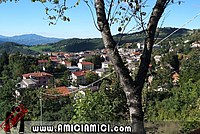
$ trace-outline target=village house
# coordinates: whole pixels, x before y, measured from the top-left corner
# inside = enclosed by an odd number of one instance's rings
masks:
[[[161,62],[161,57],[163,57],[159,55],[155,55],[154,58],[154,59],[157,65],[159,62]]]
[[[81,85],[86,83],[85,77],[86,73],[86,71],[79,71],[75,72],[72,72],[72,82],[74,82],[78,85]]]
[[[41,68],[45,67],[47,65],[48,61],[49,60],[38,60],[38,66]]]
[[[84,62],[86,58],[84,57],[83,57],[79,59],[79,63],[82,62]]]
[[[66,61],[60,61],[62,62],[58,62],[66,67],[71,67],[71,62]]]
[[[196,41],[198,42],[194,42],[191,44],[191,48],[200,48],[200,41]]]
[[[98,74],[99,77],[102,77],[105,72],[106,71],[102,68],[98,69],[97,70],[96,68],[95,73]]]
[[[140,53],[142,52],[137,51],[132,53],[134,56],[133,57],[134,61],[138,62],[139,60],[140,62],[140,58],[142,54]]]
[[[140,43],[137,43],[137,48],[140,49],[144,49],[144,44]]]
[[[79,61],[78,66],[81,70],[90,70],[90,71],[94,70],[94,64],[90,62],[80,62]]]
[[[37,82],[39,81],[29,78],[31,79],[22,79],[22,81],[16,85],[18,86],[16,87],[23,88],[32,88],[37,87]]]
[[[45,72],[36,72],[32,73],[24,74],[22,75],[23,79],[21,83],[22,85],[20,86],[24,88],[28,87],[26,88],[31,87],[36,87],[47,86],[51,77],[52,77],[54,76],[50,74]]]
[[[72,67],[67,67],[67,68],[70,72],[74,72],[82,70],[77,66],[70,66]]]
[[[110,65],[111,65],[111,62],[107,61],[105,61],[100,64],[102,64],[101,67],[102,68],[107,71],[108,70]]]
[[[109,66],[111,65],[111,62],[107,61],[105,61],[101,63],[101,68],[100,69],[96,69],[95,71],[96,75],[97,73],[99,77],[102,77],[103,74],[109,70]]]
[[[133,59],[131,58],[126,58],[126,62],[129,64],[131,64],[133,61]]]

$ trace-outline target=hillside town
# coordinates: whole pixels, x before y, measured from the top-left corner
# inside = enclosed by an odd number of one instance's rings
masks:
[[[12,134],[17,133],[23,134],[42,133],[78,133],[83,134],[90,133],[99,134],[106,133],[123,134],[127,133],[136,134],[200,134],[200,30],[199,26],[200,16],[199,10],[200,1],[164,0],[89,0],[33,0],[29,1],[17,0],[0,0],[1,19],[0,32],[0,133]]]
[[[6,51],[2,52],[0,62],[0,70],[1,74],[0,81],[0,88],[2,91],[2,105],[7,102],[9,107],[18,104],[22,104],[31,111],[26,116],[26,120],[39,120],[48,121],[54,120],[82,121],[86,120],[93,121],[92,119],[108,121],[107,117],[118,118],[121,120],[128,120],[127,109],[127,103],[123,92],[113,66],[110,60],[106,49],[96,49],[77,52],[66,52],[62,51],[56,52],[50,52],[44,51],[37,55],[30,55],[19,53],[12,53],[8,54]],[[168,41],[153,46],[154,50],[151,61],[148,68],[148,73],[145,82],[142,102],[145,114],[145,119],[150,120],[160,120],[161,118],[170,119],[179,119],[183,116],[174,117],[174,111],[170,109],[178,106],[177,113],[181,107],[183,112],[188,111],[188,108],[195,111],[189,118],[195,117],[193,114],[197,114],[199,107],[199,95],[197,95],[198,90],[199,75],[198,71],[199,65],[199,51],[200,41],[196,40],[189,40],[184,39],[180,40]],[[134,78],[139,68],[144,47],[140,41],[135,43],[126,43],[118,47],[119,53],[125,65],[129,70],[130,76]],[[163,106],[170,111],[170,114],[161,110]],[[111,107],[115,107],[122,112],[116,111]],[[191,107],[189,103],[194,103],[195,107]],[[10,96],[10,99],[4,99]],[[179,103],[183,104],[185,108],[181,105]],[[2,112],[1,116],[4,117]]]
[[[55,88],[59,94],[67,95],[65,93],[69,94],[71,92],[75,90],[79,90],[87,88],[94,90],[98,90],[98,80],[111,72],[109,72],[113,67],[111,62],[106,52],[106,48],[101,50],[85,51],[75,53],[69,52],[71,53],[65,52],[43,52],[41,55],[46,58],[37,59],[37,63],[38,69],[36,72],[30,72],[21,75],[22,80],[16,85],[19,88],[37,88],[42,87],[46,89]],[[119,53],[124,61],[129,66],[127,66],[133,76],[135,71],[137,71],[140,60],[142,53],[143,45],[138,42],[136,48],[127,48],[122,47],[118,49]],[[179,80],[179,70],[173,70],[174,68],[169,65],[172,71],[171,73],[172,83],[176,84]],[[157,65],[155,71],[158,68],[163,68],[160,66],[161,60],[164,54],[160,55],[154,55],[153,60],[155,61],[155,65]],[[58,75],[59,74],[63,76],[66,71],[68,72],[65,84],[57,82],[55,81],[60,81]],[[193,42],[190,46],[192,49],[199,48],[200,42]],[[94,77],[89,83],[87,79],[87,73],[92,75],[89,77]],[[153,79],[153,76],[148,76],[148,82],[150,85]],[[159,86],[153,90],[160,91],[165,89],[160,86]],[[62,68],[62,70],[58,73],[50,70],[55,69]],[[161,46],[155,44],[154,49],[161,49]],[[174,51],[171,47],[168,51],[172,52]],[[149,64],[149,69],[151,69],[153,65]],[[126,43],[129,45],[132,43]],[[96,59],[92,58],[96,56]],[[181,54],[178,55],[182,56]]]

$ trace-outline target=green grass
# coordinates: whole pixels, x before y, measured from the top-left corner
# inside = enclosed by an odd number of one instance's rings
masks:
[[[53,51],[53,49],[51,45],[39,45],[37,46],[33,46],[29,47],[29,49],[34,51],[41,52],[46,50]]]

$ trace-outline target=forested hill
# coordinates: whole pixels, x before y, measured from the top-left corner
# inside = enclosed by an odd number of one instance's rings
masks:
[[[12,53],[17,51],[23,53],[35,54],[36,52],[49,51],[53,52],[55,51],[74,52],[78,52],[87,50],[91,50],[104,48],[103,43],[101,38],[92,38],[84,39],[74,38],[72,39],[65,39],[60,41],[56,43],[47,44],[43,45],[30,46],[20,45],[13,43],[1,43],[0,41],[0,52],[2,52],[2,50],[6,50],[7,52]],[[142,31],[140,32],[138,32],[130,34],[118,34],[114,36],[114,39],[118,42],[121,37],[122,37],[121,41],[119,45],[126,43],[132,43],[143,42],[144,40],[144,35]],[[159,28],[161,29],[157,29],[157,33],[156,37],[161,39],[165,37],[177,29],[178,28]],[[174,38],[183,36],[191,32],[192,30],[181,28],[183,29],[178,30],[172,37],[169,38]]]
[[[60,42],[45,45],[41,45],[29,47],[33,50],[42,51],[60,51],[77,52],[87,50],[91,50],[104,48],[103,43],[101,38],[84,39],[74,38],[72,39],[67,39],[59,41]],[[144,41],[144,35],[142,31],[140,32],[138,32],[130,34],[118,34],[114,36],[114,39],[118,42],[122,35],[122,38],[120,44],[120,45],[126,43],[135,43]],[[178,28],[161,28],[157,30],[157,34],[156,37],[159,38],[163,38],[165,37],[177,29]],[[183,29],[178,30],[171,38],[179,37],[188,34],[191,30],[181,28]]]
[[[38,52],[31,50],[27,47],[22,45],[17,44],[12,42],[2,42],[4,43],[0,43],[0,53],[4,52],[5,51],[8,53],[15,53],[19,52],[25,54],[33,55],[40,54]]]

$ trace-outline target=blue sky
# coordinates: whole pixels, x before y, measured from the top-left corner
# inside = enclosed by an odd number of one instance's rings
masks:
[[[32,3],[31,0],[21,0],[16,3],[12,2],[12,3],[9,2],[0,4],[0,35],[9,36],[19,35],[24,34],[37,34],[49,37],[70,38],[75,38],[73,37],[82,38],[89,38],[100,37],[100,33],[95,27],[88,8],[87,8],[86,4],[81,1],[81,4],[77,7],[73,9],[67,11],[66,15],[68,15],[71,21],[69,22],[58,21],[57,25],[48,26],[48,22],[47,17],[45,13],[45,6],[38,2]],[[177,4],[169,6],[165,12],[168,13],[164,22],[163,27],[180,27],[200,12],[200,0],[185,0],[184,4],[179,5]],[[200,28],[200,15],[198,18],[193,21],[184,27],[192,29],[196,29]],[[150,12],[155,1],[156,0],[148,0],[146,11]],[[115,26],[111,29],[113,29],[113,34],[118,33]],[[70,0],[75,1],[77,0]]]

